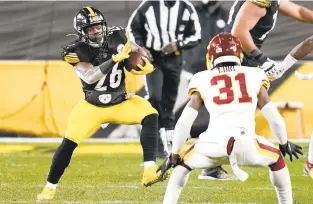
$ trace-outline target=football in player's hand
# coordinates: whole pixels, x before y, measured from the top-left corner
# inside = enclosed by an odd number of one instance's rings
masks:
[[[139,50],[134,52],[130,52],[130,56],[126,61],[126,68],[129,72],[130,71],[133,69],[138,71],[141,69],[137,67],[137,64],[140,64],[144,66],[145,62],[143,61],[142,57],[147,57],[147,56],[145,52],[141,47]]]

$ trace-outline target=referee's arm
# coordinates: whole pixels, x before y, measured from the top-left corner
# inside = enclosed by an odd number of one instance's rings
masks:
[[[141,47],[143,47],[145,43],[146,30],[145,30],[144,26],[146,19],[144,15],[143,14],[143,9],[145,9],[145,5],[143,5],[148,3],[145,1],[144,0],[132,14],[128,22],[127,29],[129,32],[130,38],[132,42],[134,42]]]
[[[190,8],[190,12],[191,12],[189,21],[187,25],[185,30],[185,34],[182,40],[178,42],[178,48],[182,50],[187,49],[194,47],[200,43],[201,41],[201,26],[199,20],[198,15],[195,9],[192,4],[189,4]]]

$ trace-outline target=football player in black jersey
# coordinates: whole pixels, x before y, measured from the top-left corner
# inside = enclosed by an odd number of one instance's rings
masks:
[[[70,115],[65,136],[61,144],[55,152],[45,188],[37,197],[38,200],[49,200],[54,198],[55,194],[56,186],[65,170],[69,164],[74,150],[81,141],[92,136],[102,123],[131,124],[142,124],[140,139],[143,151],[144,167],[142,182],[143,185],[148,186],[160,180],[159,173],[156,173],[157,168],[155,163],[157,146],[156,146],[158,130],[157,124],[158,114],[148,101],[138,96],[131,96],[127,95],[125,85],[125,74],[124,67],[130,52],[141,48],[136,45],[131,43],[125,30],[120,27],[116,27],[108,28],[103,14],[98,10],[92,7],[83,7],[77,14],[74,19],[74,27],[78,33],[79,39],[67,46],[62,54],[64,60],[72,65],[81,81],[85,95],[85,99],[81,101],[75,106]],[[153,72],[153,66],[147,59],[143,57],[145,65],[138,65],[139,70],[131,70],[130,72],[134,74],[147,74]]]
[[[273,80],[280,77],[283,71],[280,65],[277,64],[260,51],[261,47],[268,35],[274,28],[277,20],[278,12],[286,16],[302,22],[313,23],[313,12],[310,10],[288,0],[280,0],[276,1],[272,0],[253,0],[245,1],[239,0],[234,3],[230,11],[229,17],[225,31],[231,33],[239,38],[242,44],[245,54],[243,65],[254,66],[259,66],[265,71],[270,80]]]
[[[236,0],[230,10],[227,24],[224,30],[226,32],[232,33],[234,36],[238,37],[242,44],[244,52],[244,56],[242,64],[244,66],[260,67],[264,70],[270,80],[273,80],[281,77],[284,72],[284,67],[281,66],[261,52],[261,47],[269,33],[274,29],[279,12],[286,16],[302,22],[313,23],[313,11],[287,0]],[[203,170],[199,176],[199,179],[229,179],[227,172],[220,167]]]

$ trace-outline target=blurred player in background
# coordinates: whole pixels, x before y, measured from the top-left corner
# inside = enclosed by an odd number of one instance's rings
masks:
[[[169,152],[171,148],[173,130],[175,123],[175,117],[173,111],[177,96],[179,83],[182,70],[182,52],[197,45],[201,39],[201,29],[197,13],[193,5],[187,0],[179,0],[175,1],[163,0],[159,1],[143,1],[133,13],[130,18],[128,24],[128,29],[133,42],[144,48],[150,57],[155,68],[154,72],[146,76],[146,89],[148,99],[154,108],[158,110],[159,114],[159,124],[160,138],[159,146],[158,157],[164,157],[164,151]],[[162,142],[165,144],[162,148]]]
[[[62,54],[63,60],[74,66],[75,71],[82,82],[85,99],[81,101],[75,106],[70,115],[65,136],[61,144],[55,152],[45,188],[37,197],[38,200],[49,200],[54,198],[57,184],[70,162],[73,152],[81,141],[92,136],[102,123],[133,124],[142,124],[142,129],[140,137],[140,141],[143,149],[144,169],[142,181],[143,185],[147,186],[159,181],[159,176],[156,172],[156,150],[158,131],[157,126],[158,114],[148,101],[138,96],[128,96],[126,92],[125,83],[124,62],[129,56],[130,51],[138,50],[139,47],[131,43],[124,29],[120,27],[114,27],[108,28],[106,21],[102,13],[98,10],[92,7],[83,7],[77,14],[74,19],[74,26],[80,38],[66,47]],[[134,74],[146,74],[153,71],[153,65],[144,57],[145,66],[137,65],[140,70],[130,70]]]
[[[225,28],[228,17],[228,10],[224,9],[221,1],[202,0],[195,8],[198,14],[201,27],[201,43],[197,46],[191,49],[187,50],[183,53],[184,59],[184,69],[189,72],[193,74],[207,69],[205,56],[203,56],[203,53],[206,53],[207,46],[212,38],[216,35],[222,32]],[[198,177],[200,179],[218,179],[227,180],[232,179],[225,170],[220,167],[212,169],[203,170]],[[208,125],[207,123],[200,123],[200,124],[196,122],[197,125],[192,128],[191,133],[191,137],[199,137],[199,134],[206,130]],[[205,108],[202,108],[203,112],[201,114],[205,117],[210,118]]]
[[[248,178],[247,173],[241,170],[237,164],[242,165],[254,165],[269,166],[269,171],[270,179],[275,188],[279,204],[293,204],[292,191],[290,177],[288,169],[282,156],[288,154],[292,162],[294,156],[298,159],[298,153],[302,154],[300,147],[288,141],[285,123],[283,119],[274,105],[270,100],[267,91],[269,87],[269,80],[263,71],[254,67],[241,66],[242,58],[243,57],[241,43],[235,36],[227,33],[218,35],[213,38],[208,47],[207,58],[210,70],[200,72],[193,76],[188,88],[191,99],[185,108],[175,127],[173,141],[172,155],[160,167],[162,174],[171,166],[175,166],[167,187],[163,203],[168,204],[172,204],[177,203],[183,187],[185,186],[189,176],[190,171],[196,168],[207,168],[230,163],[236,177],[243,181]],[[198,110],[203,102],[210,113],[210,125],[206,132],[201,134],[198,141],[190,147],[181,159],[179,154],[188,136],[191,127],[198,114]],[[255,134],[255,110],[258,107],[267,120],[279,143],[279,149],[265,139]]]
[[[309,23],[313,23],[313,11],[287,0],[274,1],[270,0],[253,0],[247,1],[243,0],[235,1],[229,13],[229,18],[224,32],[232,33],[234,36],[238,37],[242,44],[244,56],[242,65],[255,67],[257,66],[263,69],[270,80],[274,80],[282,76],[284,72],[282,67],[268,57],[260,50],[268,35],[274,28],[277,20],[278,12],[299,21]],[[214,169],[209,169],[201,171],[202,178],[210,178],[211,174],[215,172]],[[216,170],[220,171],[220,167]]]
[[[201,28],[201,41],[198,46],[195,46],[194,48],[184,51],[183,55],[184,65],[184,69],[189,72],[193,74],[197,73],[197,72],[206,70],[206,61],[205,56],[201,56],[206,52],[207,46],[212,38],[216,35],[222,32],[225,28],[228,17],[228,10],[224,9],[222,5],[223,3],[220,1],[203,0],[196,5],[195,4],[195,9],[198,15]]]

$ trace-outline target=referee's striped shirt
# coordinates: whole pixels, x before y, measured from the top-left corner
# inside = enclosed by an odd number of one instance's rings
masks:
[[[140,46],[149,48],[156,51],[161,51],[163,47],[172,42],[176,42],[179,49],[187,49],[195,46],[201,41],[201,28],[196,10],[192,4],[187,0],[178,0],[174,1],[172,6],[170,6],[163,0],[157,1],[143,1],[133,13],[130,18],[127,27],[130,34],[131,41],[135,42]]]

